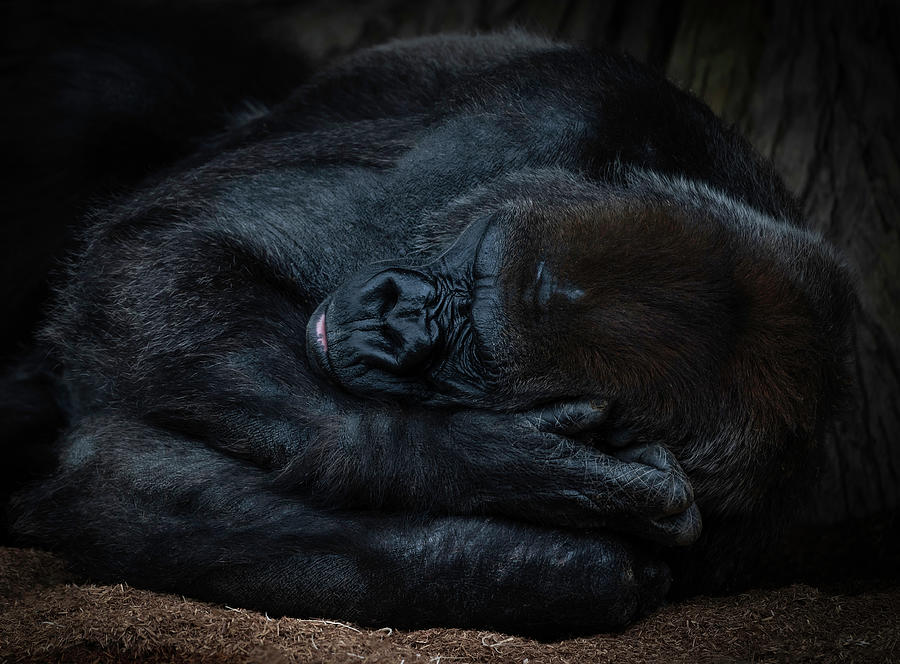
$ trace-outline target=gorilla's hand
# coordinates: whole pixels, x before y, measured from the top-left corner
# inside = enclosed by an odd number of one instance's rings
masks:
[[[630,533],[667,545],[688,545],[700,535],[700,518],[689,482],[671,454],[661,445],[622,448],[609,455],[592,444],[607,413],[605,403],[568,402],[523,412],[407,410],[366,401],[357,411],[323,413],[317,434],[300,449],[282,478],[332,506],[454,514],[493,514],[554,527],[609,528]]]
[[[698,508],[694,502],[692,488],[686,475],[671,452],[663,445],[652,443],[633,444],[632,436],[607,426],[608,403],[602,400],[565,402],[526,412],[524,417],[539,431],[568,437],[592,446],[611,451],[601,465],[607,475],[604,479],[609,484],[601,495],[591,497],[604,511],[638,518],[629,523],[618,523],[614,515],[609,525],[665,543],[676,544],[692,543],[699,536],[702,524]]]
[[[608,405],[605,401],[572,401],[532,410],[518,415],[519,424],[527,433],[531,429],[540,436],[551,436],[543,442],[552,444],[553,438],[558,438],[559,459],[567,466],[572,465],[576,472],[583,469],[587,486],[572,497],[584,503],[588,511],[602,516],[605,525],[668,545],[686,545],[696,540],[701,531],[702,523],[689,480],[672,453],[661,444],[649,443],[621,446],[625,440],[614,431],[602,432],[607,419]],[[619,448],[608,454],[597,450],[598,446]]]

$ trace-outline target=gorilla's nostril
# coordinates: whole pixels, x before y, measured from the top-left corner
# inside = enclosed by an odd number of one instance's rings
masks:
[[[381,327],[381,333],[384,338],[385,344],[388,348],[396,350],[402,348],[405,343],[404,337],[401,332],[392,325],[386,324]]]
[[[358,357],[364,363],[398,375],[413,375],[425,369],[436,344],[437,334],[437,324],[429,318],[427,310],[435,292],[434,284],[423,275],[413,270],[393,269],[378,273],[367,280],[359,289],[357,320],[374,322],[361,345]]]
[[[398,355],[398,363],[402,370],[411,372],[424,369],[427,364],[432,352],[434,345],[429,337],[425,335],[417,335],[416,337],[404,339],[404,345],[401,351]]]
[[[406,310],[423,308],[432,289],[431,284],[422,276],[416,273],[396,270],[391,270],[376,275],[363,285],[360,292],[359,303],[369,311],[369,315],[383,317],[387,316],[394,308],[401,307]]]
[[[396,307],[399,302],[401,292],[399,286],[393,278],[389,278],[377,287],[376,292],[378,303],[379,315],[384,316]]]
[[[423,371],[427,365],[435,346],[435,336],[432,332],[431,326],[425,320],[424,316],[420,316],[410,319],[399,317],[389,317],[388,322],[382,326],[381,331],[385,346],[395,359],[393,367],[395,373],[408,375]]]

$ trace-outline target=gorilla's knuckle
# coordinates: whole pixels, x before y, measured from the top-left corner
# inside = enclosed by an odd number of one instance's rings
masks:
[[[676,546],[686,546],[695,542],[700,536],[702,529],[702,520],[696,505],[690,505],[688,508],[676,514],[660,518],[653,521],[653,525],[658,534],[660,540],[667,545]]]
[[[682,472],[670,471],[664,473],[665,478],[663,487],[662,502],[666,514],[676,514],[684,511],[694,504],[694,491],[692,486],[687,477]]]
[[[671,453],[662,445],[658,443],[642,443],[628,446],[616,451],[614,455],[621,460],[646,466],[662,473],[672,472],[677,465]]]

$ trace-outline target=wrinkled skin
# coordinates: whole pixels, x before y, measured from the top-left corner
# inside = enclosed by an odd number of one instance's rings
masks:
[[[629,60],[515,35],[425,39],[368,50],[322,73],[277,109],[227,136],[172,173],[100,214],[41,337],[66,418],[57,473],[18,495],[12,507],[13,531],[20,541],[55,548],[93,576],[295,615],[329,616],[374,625],[468,625],[550,636],[620,627],[662,602],[675,564],[676,579],[695,588],[723,587],[800,486],[837,393],[849,288],[841,265],[821,240],[799,229],[795,205],[773,172],[700,104]]]

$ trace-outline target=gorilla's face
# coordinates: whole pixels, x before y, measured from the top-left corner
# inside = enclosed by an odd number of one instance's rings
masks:
[[[314,367],[347,391],[371,398],[396,398],[408,402],[435,404],[474,404],[498,398],[503,377],[493,356],[494,341],[502,335],[500,236],[497,222],[487,217],[470,224],[452,246],[434,261],[422,266],[372,266],[355,275],[316,308],[307,327],[308,354]]]
[[[720,355],[723,303],[716,301],[717,281],[729,278],[718,265],[710,264],[715,234],[693,228],[688,237],[684,223],[662,205],[651,208],[624,200],[607,200],[556,207],[522,206],[473,221],[449,249],[432,262],[418,266],[372,266],[355,275],[317,308],[307,327],[308,353],[313,366],[342,388],[357,395],[433,405],[455,405],[516,409],[554,400],[609,396],[611,384],[620,392],[632,385],[645,391],[657,383],[673,388]]]

